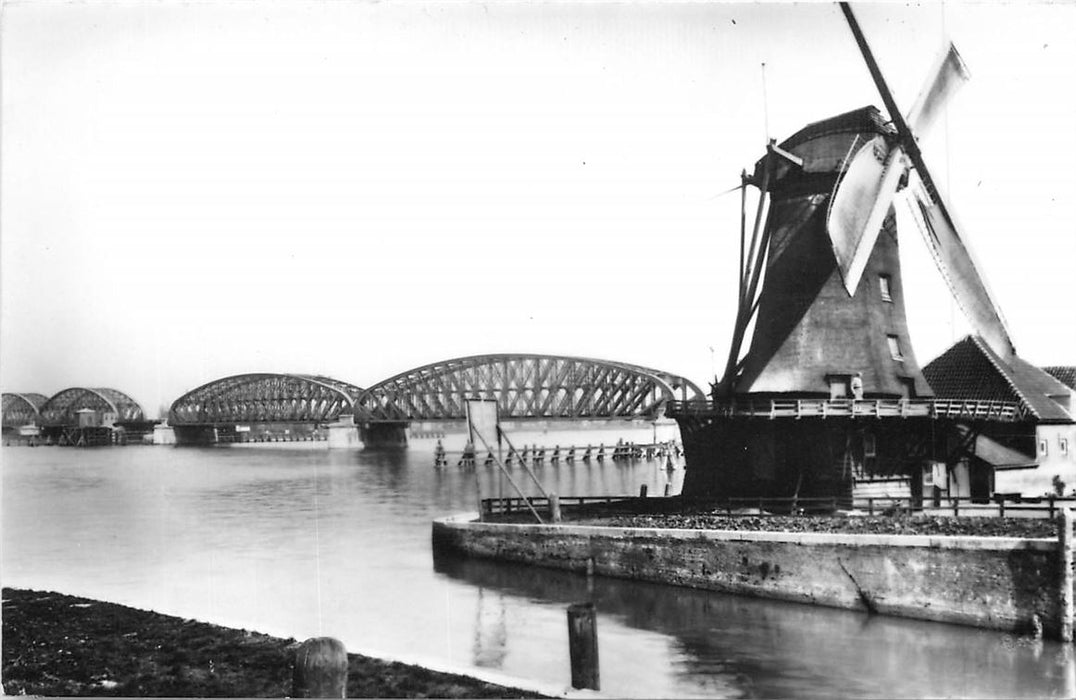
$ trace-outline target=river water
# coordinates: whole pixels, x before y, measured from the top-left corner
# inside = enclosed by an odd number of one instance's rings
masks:
[[[407,450],[367,451],[249,447],[187,448],[137,446],[92,449],[7,447],[2,449],[2,584],[8,586],[54,590],[286,637],[336,636],[350,648],[429,657],[569,686],[566,606],[591,599],[597,606],[602,691],[619,697],[1035,697],[1076,695],[1076,667],[1071,646],[986,631],[595,577],[530,567],[432,556],[429,522],[438,516],[475,509],[476,487],[486,496],[509,490],[493,469],[433,468],[433,441],[417,440]],[[668,472],[660,462],[611,462],[540,467],[538,479],[561,495],[632,495],[645,483],[651,494],[678,493],[684,469]],[[592,434],[517,435],[516,444],[612,444],[616,437]],[[649,443],[649,432],[627,438]],[[512,475],[524,483],[519,466]]]

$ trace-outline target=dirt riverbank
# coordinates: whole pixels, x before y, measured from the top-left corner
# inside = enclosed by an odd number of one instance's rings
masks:
[[[752,509],[729,513],[725,507],[681,501],[674,498],[631,499],[578,506],[570,504],[562,506],[562,521],[576,525],[634,528],[670,528],[681,529],[862,534],[1042,538],[1056,538],[1058,523],[1048,518],[958,517],[916,514],[868,515],[864,514],[780,515],[765,513]],[[497,513],[486,517],[487,522],[534,523],[531,512],[518,507],[512,513]]]
[[[179,618],[105,602],[48,592],[3,588],[3,692],[9,695],[243,697],[282,697],[291,695],[292,665],[296,641]],[[466,677],[349,654],[348,697],[534,698],[543,696]]]

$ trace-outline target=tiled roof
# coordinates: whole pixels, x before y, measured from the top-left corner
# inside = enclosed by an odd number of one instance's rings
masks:
[[[1050,396],[1068,396],[1072,391],[1051,375],[1016,356],[1007,362],[994,353],[979,336],[968,336],[954,345],[923,368],[923,373],[938,398],[988,401],[993,400],[1019,402],[1037,422],[1058,423],[1073,423],[1073,417]]]
[[[1076,389],[1076,366],[1049,366],[1041,368],[1046,372],[1070,388]]]

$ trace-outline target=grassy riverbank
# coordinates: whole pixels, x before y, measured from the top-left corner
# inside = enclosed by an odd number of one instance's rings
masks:
[[[3,593],[3,692],[8,695],[121,696],[279,697],[291,695],[292,660],[296,641],[193,621],[114,604],[54,593],[4,588]],[[348,697],[459,697],[492,698],[543,697],[520,690],[489,684],[476,679],[349,654]]]

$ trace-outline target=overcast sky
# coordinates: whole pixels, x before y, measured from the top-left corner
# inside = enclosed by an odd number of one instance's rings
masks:
[[[839,9],[835,4],[284,2],[6,2],[3,6],[0,381],[4,390],[53,393],[68,386],[111,386],[132,395],[151,416],[185,391],[224,375],[252,371],[319,373],[364,386],[419,365],[462,355],[515,351],[592,356],[654,366],[705,384],[723,365],[733,322],[739,219],[738,195],[719,196],[762,154],[767,135],[781,140],[807,123],[868,104],[881,104]],[[1076,4],[856,4],[859,19],[901,107],[907,111],[946,34],[955,41],[973,75],[923,149],[956,209],[1011,327],[1019,354],[1036,364],[1076,364],[1074,292],[1076,165]],[[901,246],[914,348],[923,364],[967,332],[913,228],[903,228]]]

